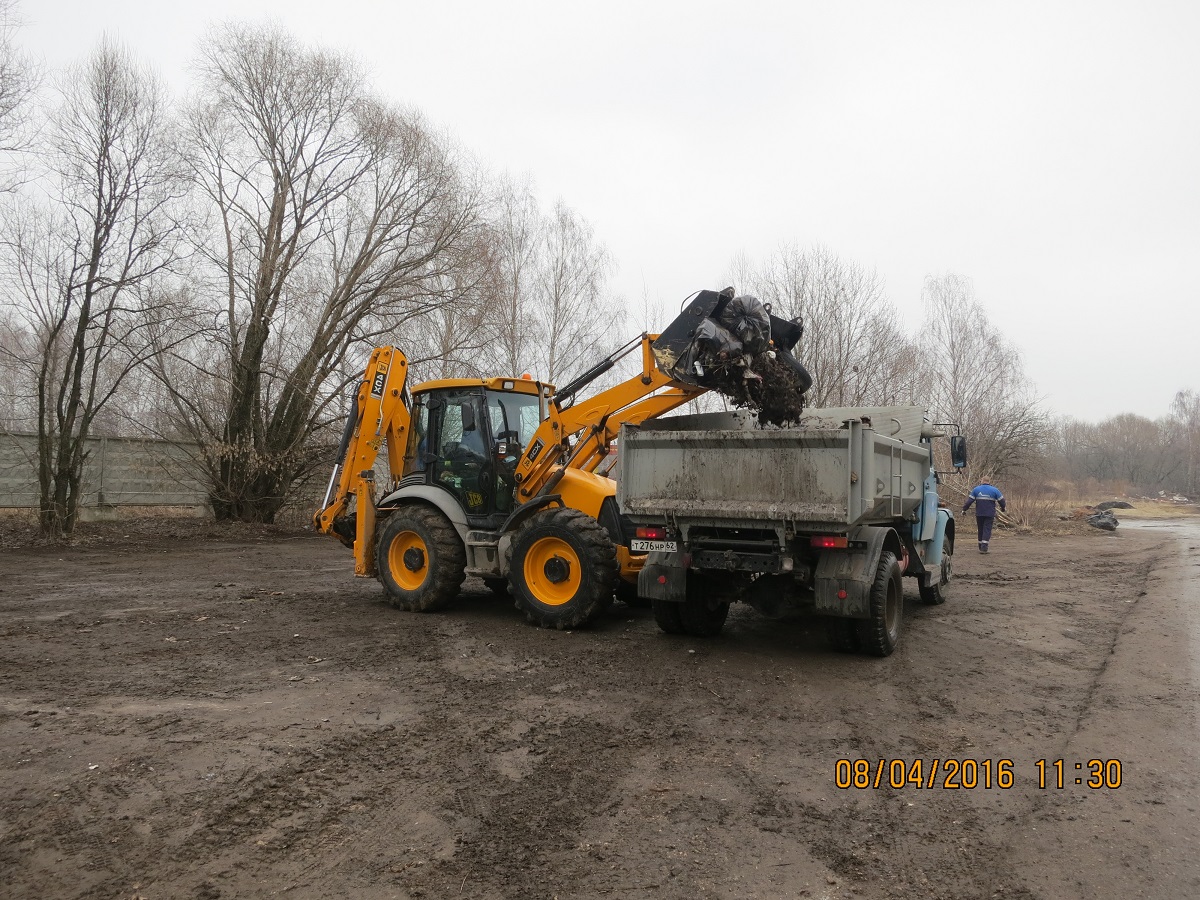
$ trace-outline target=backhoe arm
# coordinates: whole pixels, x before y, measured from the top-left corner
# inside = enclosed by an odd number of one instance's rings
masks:
[[[381,447],[386,440],[390,473],[393,481],[401,475],[410,419],[407,389],[407,358],[397,348],[385,346],[375,349],[366,368],[343,432],[335,466],[321,507],[314,515],[314,525],[320,532],[333,535],[355,551],[356,574],[368,574],[373,570],[374,498],[373,467]]]
[[[651,345],[659,335],[643,334],[551,397],[549,413],[523,451],[516,470],[518,502],[525,503],[553,483],[554,473],[564,466],[593,472],[606,455],[622,424],[637,424],[668,412],[706,392],[706,388],[682,383],[663,373],[656,363]],[[642,372],[577,404],[573,401],[578,393],[588,383],[613,367],[618,360],[639,345],[642,353]]]

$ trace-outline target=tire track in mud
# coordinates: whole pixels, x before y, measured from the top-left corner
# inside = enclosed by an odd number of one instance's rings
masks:
[[[1128,563],[1097,560],[1092,569],[1099,572],[1117,572],[1126,575],[1132,583],[1128,589],[1133,594],[1128,599],[1122,614],[1111,630],[1106,651],[1101,658],[1099,667],[1093,670],[1077,715],[1069,732],[1065,733],[1059,750],[1066,747],[1079,731],[1084,721],[1094,709],[1096,692],[1116,652],[1117,646],[1126,627],[1126,623],[1139,607],[1141,600],[1147,593],[1146,589],[1152,572],[1162,564],[1168,549],[1167,543],[1160,543],[1148,549],[1148,558],[1135,563],[1131,567]]]
[[[1006,899],[1034,897],[1010,864],[1014,841],[1053,799],[1043,794],[1007,794],[1003,829],[996,830],[996,817],[983,793],[956,807],[952,822],[943,814],[913,815],[912,807],[924,800],[913,788],[885,789],[853,791],[855,802],[831,809],[807,803],[787,831],[810,844],[813,853],[839,875],[862,882],[876,881],[886,894],[891,888],[937,898],[992,898],[999,890]],[[1056,753],[1060,755],[1094,706],[1095,694],[1127,620],[1136,605],[1136,598],[1115,616],[1079,608],[1072,602],[1066,614],[1092,636],[1088,663],[1069,653],[1012,644],[1008,648],[1072,670],[1089,672],[1087,681],[1078,687],[1073,724],[1059,734]],[[948,735],[931,741],[909,736],[900,750],[895,733],[880,737],[861,718],[849,713],[850,745],[856,758],[868,759],[977,757],[982,754],[961,736],[957,743]],[[1069,586],[1078,579],[1120,575],[1120,589],[1144,593],[1145,582],[1164,551],[1162,545],[1154,547],[1150,558],[1133,564],[1090,557],[1069,563],[1069,571],[1057,580]],[[986,588],[997,584],[1026,583],[1044,594],[1048,579],[998,572],[963,577],[961,582]],[[934,721],[955,721],[961,715],[952,699],[935,690],[922,707]],[[894,660],[896,682],[903,683],[917,668],[904,650]],[[968,627],[966,631],[981,640],[983,632]],[[1103,629],[1103,643],[1094,640]],[[969,842],[972,851],[962,852]]]
[[[543,724],[531,729],[526,738],[542,745],[537,761],[525,777],[513,784],[482,788],[475,780],[460,781],[453,788],[465,813],[453,856],[406,882],[414,896],[450,896],[469,884],[474,895],[482,888],[506,897],[536,897],[569,892],[576,878],[579,852],[586,839],[581,826],[608,802],[617,779],[622,775],[627,754],[645,745],[651,737],[630,737],[618,728],[582,718],[570,718],[555,726]]]
[[[1148,547],[1141,562],[1109,560],[1098,569],[1125,572],[1137,580],[1121,602],[1125,608],[1086,687],[1079,713],[1054,752],[1066,768],[1065,787],[1040,793],[1024,827],[1029,830],[1023,846],[1013,846],[1014,866],[1025,865],[1025,880],[1049,897],[1195,896],[1200,884],[1200,872],[1192,848],[1198,845],[1195,806],[1200,777],[1195,751],[1195,711],[1200,693],[1195,676],[1180,670],[1196,641],[1196,582],[1180,569],[1187,532]],[[1074,774],[1088,779],[1090,768],[1072,773],[1072,762],[1091,757],[1115,759],[1121,766],[1119,787],[1071,789]],[[1087,866],[1054,865],[1060,860],[1085,859],[1094,848],[1100,851]]]
[[[1092,637],[1089,659],[1081,660],[1067,653],[1047,651],[1031,646],[1020,647],[1022,653],[1078,671],[1088,671],[1088,679],[1079,689],[1081,695],[1074,703],[1076,712],[1071,727],[1057,731],[1057,746],[1043,749],[1042,757],[1061,756],[1094,708],[1096,691],[1114,655],[1127,621],[1136,608],[1151,573],[1160,564],[1167,547],[1163,543],[1148,548],[1147,557],[1135,563],[1088,557],[1070,562],[1060,577],[1040,580],[1037,587],[1043,594],[1051,582],[1060,582],[1071,588],[1079,578],[1092,579],[1099,575],[1118,574],[1123,583],[1113,589],[1114,596],[1120,591],[1132,594],[1119,616],[1093,612],[1077,601],[1056,601],[1051,605],[1068,616]],[[1035,898],[1012,861],[1018,840],[1024,837],[1033,822],[1044,818],[1047,809],[1061,803],[1063,797],[1038,791],[1029,794],[1007,815],[1003,831],[984,839],[977,835],[975,839],[991,845],[988,870],[980,872],[975,864],[959,875],[975,889],[974,897],[996,896],[996,887],[1000,887],[1005,898]],[[982,830],[979,816],[966,816],[960,822],[977,832]],[[968,897],[972,894],[954,892],[943,895],[949,897]],[[987,583],[996,580],[985,576],[973,580]]]
[[[300,863],[301,873],[286,886],[310,890],[355,879],[397,884],[436,897],[461,888],[463,879],[492,885],[505,896],[521,896],[520,885],[537,886],[521,878],[529,847],[546,847],[549,854],[577,844],[576,827],[604,797],[629,748],[645,745],[654,735],[552,710],[532,718],[512,708],[514,695],[555,693],[555,665],[535,674],[534,683],[517,686],[511,679],[486,683],[452,674],[446,665],[460,665],[461,627],[437,625],[438,634],[425,628],[408,630],[401,642],[404,664],[384,681],[404,691],[413,668],[430,667],[414,690],[419,712],[413,722],[324,738],[231,787],[234,797],[203,800],[198,821],[184,822],[177,803],[164,804],[152,812],[163,820],[175,851],[158,884],[183,889],[194,871],[209,872],[210,879],[237,870],[243,883],[288,858],[291,869],[312,854],[320,863]],[[527,747],[532,761],[516,783],[489,768],[475,771],[482,745],[493,758]],[[398,648],[369,649],[368,656],[386,657]],[[523,673],[530,666],[526,664],[498,666]],[[127,877],[123,872],[108,883],[115,888]],[[425,814],[430,820],[412,828],[413,819]],[[375,668],[359,657],[354,668]],[[600,709],[596,716],[611,719],[613,714]]]
[[[73,784],[60,800],[75,813],[70,827],[57,827],[44,798],[33,797],[9,833],[18,842],[45,843],[47,836],[60,853],[91,858],[84,867],[95,876],[86,887],[60,887],[53,895],[67,897],[120,896],[134,883],[169,885],[169,896],[191,895],[195,871],[232,854],[251,873],[262,865],[242,848],[255,834],[272,833],[279,845],[305,845],[313,821],[320,830],[331,818],[320,813],[325,800],[369,770],[371,757],[382,755],[373,749],[388,728],[375,735],[352,735],[300,752],[250,779],[238,778],[234,799],[212,798],[224,787],[219,781],[180,793],[177,778],[173,792],[150,804],[144,819],[155,823],[155,838],[135,831],[132,823],[115,820],[112,809],[124,796],[147,790],[143,771],[111,771],[103,782]],[[75,706],[69,721],[58,723],[57,734],[78,739],[88,735],[121,735],[131,728],[166,742],[177,741],[178,726],[194,730],[199,720],[157,716],[112,717],[112,694],[159,705],[167,698],[194,699],[241,694],[254,677],[247,678],[227,660],[197,668],[186,653],[161,649],[161,630],[192,622],[191,613],[166,619],[135,620],[125,635],[127,669],[110,669],[105,679],[85,670],[73,673],[74,683],[85,687],[68,701]],[[414,628],[400,642],[412,658],[441,656],[430,651],[433,636]],[[216,724],[201,738],[186,738],[188,744],[237,740],[243,734]],[[280,666],[295,664],[295,653],[280,653],[284,641],[258,639],[257,650],[276,656]],[[24,675],[34,693],[53,694],[49,675]],[[68,620],[58,635],[48,635],[49,641],[80,642],[71,634],[76,623]],[[208,639],[197,639],[195,649],[200,652],[218,642]],[[258,856],[280,856],[269,848],[257,847]],[[109,700],[107,714],[95,702]],[[192,602],[204,608],[211,605],[203,598]],[[345,754],[345,764],[329,761]],[[249,654],[253,637],[242,652]],[[114,853],[107,843],[120,844]]]
[[[349,734],[318,735],[316,744],[289,751],[290,757],[253,778],[236,799],[210,807],[207,827],[209,860],[234,871],[270,873],[286,859],[286,868],[296,873],[276,889],[299,889],[337,896],[336,884],[394,882],[393,873],[407,867],[406,856],[435,854],[439,836],[436,824],[420,820],[422,811],[438,811],[436,784],[440,749],[464,729],[450,724],[455,712],[443,704],[458,679],[441,671],[445,653],[439,633],[426,627],[401,629],[393,627],[384,639],[360,648],[341,669],[323,676],[336,686],[339,676],[362,672],[379,681],[384,694],[393,689],[416,707],[396,723],[373,727],[356,726]],[[411,684],[411,674],[425,666],[442,673],[424,683]],[[358,630],[348,622],[337,630],[351,632]],[[372,613],[381,612],[382,603],[373,600]]]
[[[1118,592],[1141,576],[1125,557],[1097,556],[1080,540],[1054,548],[1015,540],[975,565],[1022,573],[1018,578],[969,575],[944,607],[909,607],[905,646],[886,661],[832,654],[811,627],[794,633],[742,610],[715,642],[662,637],[646,614],[632,611],[575,636],[531,629],[481,595],[465,595],[456,609],[435,618],[391,613],[362,582],[344,592],[343,567],[281,600],[266,596],[240,607],[211,587],[231,577],[257,589],[248,558],[243,573],[210,572],[192,547],[178,550],[174,565],[198,581],[167,610],[125,612],[115,627],[102,604],[83,613],[82,591],[40,604],[32,592],[7,627],[11,655],[1,674],[14,682],[0,724],[7,752],[24,760],[4,795],[8,815],[0,856],[15,896],[109,897],[126,896],[256,897],[285,892],[294,897],[627,897],[702,898],[846,895],[955,897],[1029,897],[1011,871],[1011,839],[1042,823],[1026,772],[1024,792],[834,791],[834,759],[1005,755],[1048,756],[1104,702],[1102,675],[1132,608]],[[105,766],[89,777],[78,772],[84,740]],[[277,569],[309,567],[315,544],[304,544],[293,562],[281,555]],[[217,636],[218,625],[242,610],[242,632]],[[44,711],[42,728],[24,720],[26,698]]]
[[[924,804],[928,788],[891,788],[885,783],[880,789],[851,790],[853,802],[830,810],[809,811],[821,825],[803,828],[803,838],[811,843],[814,853],[840,875],[862,882],[871,881],[887,895],[898,889],[904,897],[912,892],[938,900],[968,900],[998,896],[1021,899],[1029,896],[1002,863],[1006,853],[1004,836],[996,835],[988,813],[964,804],[957,807],[948,823],[946,813]],[[899,752],[894,741],[877,740],[857,723],[851,727],[855,757],[868,760],[958,758],[977,756],[963,738],[949,747],[945,742],[914,742],[914,746]]]

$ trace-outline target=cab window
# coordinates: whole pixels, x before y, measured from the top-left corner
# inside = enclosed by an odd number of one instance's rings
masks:
[[[490,426],[494,440],[515,443],[516,448],[509,448],[510,454],[516,455],[529,441],[541,422],[541,408],[538,396],[511,392],[487,391],[487,406]]]
[[[403,474],[407,475],[425,470],[427,463],[426,457],[431,449],[428,445],[429,423],[429,410],[424,396],[418,396],[414,400],[411,416],[411,426],[408,436],[408,442],[405,450]]]

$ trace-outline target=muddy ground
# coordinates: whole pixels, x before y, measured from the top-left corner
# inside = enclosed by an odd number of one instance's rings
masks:
[[[541,632],[472,581],[455,610],[433,615],[403,614],[384,605],[376,583],[354,579],[348,551],[319,536],[243,532],[232,542],[181,526],[165,539],[112,538],[72,550],[0,550],[0,894],[16,898],[333,898],[1200,897],[1196,610],[1200,532],[1131,528],[1044,538],[1001,533],[987,557],[961,542],[953,597],[942,607],[923,607],[910,586],[903,647],[885,660],[833,654],[818,627],[735,611],[722,637],[707,641],[661,635],[648,612],[619,605],[596,627],[573,633]],[[947,760],[991,760],[993,788],[903,787],[837,788],[838,759],[903,762]],[[1094,789],[1073,783],[1092,758],[1121,761],[1120,787]],[[1036,761],[1064,759],[1064,787],[1039,789]],[[1011,760],[1012,787],[995,786],[1001,759]]]

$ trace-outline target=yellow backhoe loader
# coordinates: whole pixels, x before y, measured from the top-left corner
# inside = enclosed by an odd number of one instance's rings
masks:
[[[321,508],[314,514],[314,526],[354,549],[355,575],[379,578],[392,605],[411,611],[434,611],[452,601],[467,575],[479,576],[496,593],[509,591],[529,620],[542,627],[573,628],[584,624],[609,605],[622,582],[633,592],[646,555],[635,552],[637,530],[618,513],[615,481],[597,473],[623,423],[636,424],[674,409],[711,389],[713,374],[699,361],[693,345],[698,324],[733,299],[727,292],[700,291],[687,301],[685,310],[661,335],[643,334],[561,389],[526,377],[433,380],[407,389],[407,357],[396,347],[380,347],[373,352],[346,423],[333,472]],[[640,351],[641,373],[588,398],[581,392],[625,356]],[[799,336],[800,327],[773,318],[777,348],[787,354]],[[389,478],[378,500],[373,465],[386,444]]]

